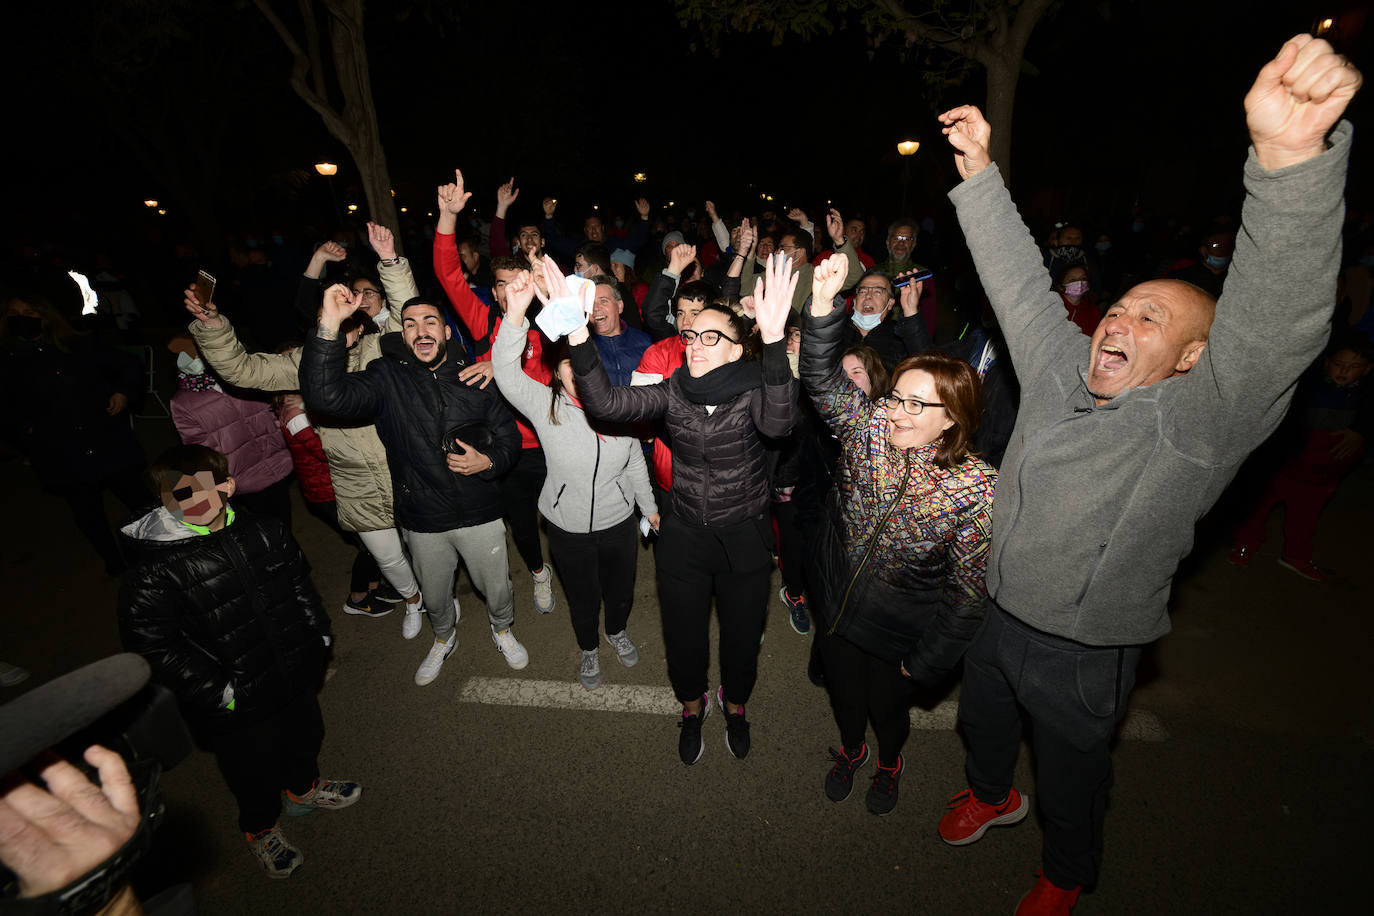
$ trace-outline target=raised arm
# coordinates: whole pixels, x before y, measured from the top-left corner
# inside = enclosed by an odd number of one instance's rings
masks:
[[[771,257],[767,270],[767,286],[761,280],[756,286],[754,298],[757,327],[763,344],[762,357],[763,388],[760,397],[754,397],[751,402],[752,418],[758,430],[766,436],[777,438],[788,435],[796,421],[798,387],[786,359],[786,322],[799,278],[785,255],[776,254]]]
[[[313,254],[301,279],[294,304],[297,311],[306,321],[313,323],[318,309],[321,284],[328,263],[345,261],[348,251],[334,241],[327,241],[318,247]]]
[[[844,303],[838,292],[846,277],[849,263],[842,255],[833,254],[815,270],[812,301],[803,314],[803,333],[799,364],[800,378],[819,414],[836,434],[843,436],[865,428],[872,413],[872,404],[860,389],[846,378],[840,365],[839,355],[842,345],[845,317]]]
[[[368,221],[367,226],[369,242],[379,258],[378,271],[388,303],[388,314],[383,331],[394,332],[401,330],[401,311],[405,303],[419,294],[408,260],[396,253],[394,236],[390,228]]]
[[[357,303],[345,286],[337,284],[326,290],[316,331],[307,340],[302,352],[299,370],[300,388],[307,410],[327,416],[343,419],[374,419],[384,408],[384,400],[373,373],[368,371],[350,373],[346,372],[347,356],[343,335],[339,333],[339,325],[356,310]]]
[[[465,191],[462,171],[455,169],[455,182],[437,187],[437,197],[439,216],[433,247],[434,270],[441,285],[461,320],[475,340],[485,340],[491,332],[491,310],[470,288],[464,276],[455,238],[457,214],[462,211],[472,193]]]
[[[1361,74],[1324,41],[1303,34],[1290,39],[1260,71],[1244,102],[1253,146],[1244,169],[1246,195],[1236,247],[1205,350],[1183,382],[1192,394],[1177,416],[1180,429],[1206,430],[1211,436],[1219,422],[1235,431],[1235,447],[1247,451],[1271,432],[1287,409],[1297,378],[1320,351],[1328,337],[1340,262],[1344,180],[1351,144],[1351,127],[1339,119],[1362,82]]]
[[[527,345],[527,310],[533,298],[535,287],[531,272],[521,271],[506,287],[507,312],[500,326],[492,352],[491,363],[496,383],[502,395],[522,414],[537,426],[540,419],[547,417],[553,395],[551,389],[529,377],[521,366],[522,355]]]
[[[976,106],[962,106],[939,115],[946,135],[956,151],[956,167],[964,180],[950,192],[981,282],[1003,330],[1017,375],[1027,379],[1051,367],[1063,370],[1088,361],[1088,346],[1079,329],[1066,320],[1061,298],[1054,290],[1037,244],[1025,226],[988,152],[991,129]]]
[[[301,352],[298,348],[286,354],[250,353],[246,351],[229,321],[214,309],[213,302],[203,309],[196,307],[195,291],[187,289],[186,294],[187,309],[194,315],[199,311],[209,317],[198,317],[189,324],[188,329],[205,361],[226,381],[238,387],[269,391],[293,391],[299,389],[299,367]]]

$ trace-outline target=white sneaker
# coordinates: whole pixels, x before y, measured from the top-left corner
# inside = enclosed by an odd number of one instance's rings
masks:
[[[424,615],[423,600],[412,603],[405,603],[405,614],[403,620],[402,636],[407,640],[413,639],[420,633],[423,613]]]
[[[515,670],[523,669],[528,663],[528,654],[526,650],[508,629],[498,632],[493,626],[491,629],[493,642],[504,655],[509,666]]]
[[[551,586],[553,574],[550,566],[546,563],[543,568],[543,575],[536,573],[532,574],[534,599],[536,609],[543,614],[551,613],[555,608],[555,600]]]
[[[615,649],[619,662],[626,667],[634,666],[639,661],[639,652],[627,635],[626,631],[623,630],[616,634],[608,634],[606,638],[611,646]]]
[[[455,632],[447,644],[436,639],[424,660],[415,674],[415,683],[420,686],[427,685],[435,680],[444,662],[453,652],[457,648],[458,640]]]
[[[585,689],[590,690],[598,689],[602,681],[598,650],[584,650],[581,654],[579,669],[579,678]]]

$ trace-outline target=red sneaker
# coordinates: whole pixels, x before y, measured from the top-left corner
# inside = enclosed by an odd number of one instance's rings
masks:
[[[1029,811],[1028,801],[1013,787],[1006,800],[997,805],[990,805],[978,800],[969,789],[951,798],[948,811],[939,822],[938,831],[943,841],[950,845],[959,846],[971,844],[979,840],[990,827],[1015,824],[1024,819]]]
[[[1070,890],[1066,890],[1055,885],[1041,873],[1037,871],[1038,880],[1031,890],[1020,901],[1013,916],[1069,916],[1081,891],[1081,886],[1077,886]]]
[[[1311,581],[1320,582],[1325,582],[1328,578],[1322,570],[1309,560],[1296,560],[1284,557],[1280,557],[1278,564]]]

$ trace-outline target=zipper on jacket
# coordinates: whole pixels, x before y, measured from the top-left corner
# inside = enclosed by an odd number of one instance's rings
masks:
[[[556,508],[561,500],[561,497],[566,488],[567,484],[565,482],[559,489],[551,508]]]
[[[596,455],[591,487],[591,498],[589,508],[589,524],[588,531],[590,534],[593,530],[596,492],[596,482],[601,453],[601,441],[600,436],[597,436],[596,447]]]
[[[891,515],[903,497],[909,484],[911,475],[911,459],[909,451],[904,453],[905,459],[905,469],[902,482],[896,495],[886,508],[867,545],[863,555],[848,583],[837,611],[835,620],[827,631],[827,635],[834,635],[844,613],[849,595],[858,578],[869,559],[879,537],[883,531]]]
[[[231,536],[226,533],[224,540],[225,550],[237,572],[241,574],[243,580],[248,586],[249,603],[256,617],[274,638],[268,640],[284,682],[289,685],[292,681],[289,669],[278,645],[279,630],[266,612],[259,600],[257,585],[246,559]]]

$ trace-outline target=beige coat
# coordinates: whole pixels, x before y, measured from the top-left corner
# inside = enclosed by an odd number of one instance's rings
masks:
[[[392,486],[385,450],[372,425],[344,427],[315,425],[328,461],[337,501],[340,527],[352,531],[381,530],[394,527]],[[226,381],[235,386],[268,391],[295,391],[299,389],[298,369],[301,356],[299,347],[285,354],[247,353],[227,318],[221,315],[222,327],[211,329],[197,319],[188,326],[204,360]],[[408,265],[403,259],[400,264],[380,269],[390,308],[385,331],[400,330],[399,314],[402,303],[418,294]],[[364,335],[349,353],[347,372],[359,371],[381,355],[379,334]]]

